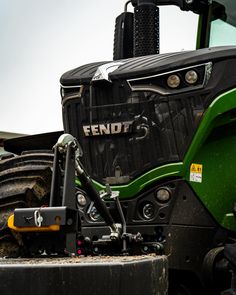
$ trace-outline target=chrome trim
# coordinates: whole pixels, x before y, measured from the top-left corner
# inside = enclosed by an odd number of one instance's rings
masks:
[[[67,86],[63,86],[65,85],[60,84],[61,88],[69,89],[70,88],[79,88],[83,86],[83,85]]]
[[[132,79],[127,80],[127,82],[131,81],[135,81],[147,79],[161,76],[174,73],[184,70],[186,70],[202,66],[206,65],[205,66],[209,63],[204,63],[199,65],[193,66],[195,65],[183,68],[180,68],[176,70],[171,70],[173,71],[166,72],[159,74],[148,76]]]
[[[149,91],[163,95],[163,96],[168,95],[181,93],[185,93],[186,92],[195,90],[203,88],[203,84],[196,86],[183,87],[185,88],[172,90],[171,89],[168,91],[160,87],[154,87],[156,88],[149,86],[151,87],[140,86],[136,86],[132,88],[130,88],[134,91]]]
[[[65,97],[65,96],[63,97],[61,92],[61,95],[62,99],[61,104],[64,105],[67,101],[77,98],[81,98],[83,89],[84,89],[84,85],[79,86],[81,87],[68,87],[71,88],[78,88],[79,90],[78,92],[69,96]],[[64,87],[61,87],[61,91],[63,88]]]
[[[212,62],[209,62],[205,64],[205,73],[204,77],[203,86],[205,86],[208,82],[211,76],[212,70],[212,64],[213,66]]]

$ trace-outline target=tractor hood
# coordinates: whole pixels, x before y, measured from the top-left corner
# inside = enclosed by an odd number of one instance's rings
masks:
[[[150,75],[156,75],[166,71],[171,71],[181,67],[187,67],[194,64],[199,64],[211,61],[217,61],[223,59],[227,59],[236,57],[236,46],[229,46],[225,47],[220,47],[201,49],[193,51],[171,53],[138,57],[123,60],[98,62],[85,65],[69,71],[62,75],[60,82],[63,87],[76,86],[89,83],[96,80],[106,80],[111,81],[121,79],[137,78]]]

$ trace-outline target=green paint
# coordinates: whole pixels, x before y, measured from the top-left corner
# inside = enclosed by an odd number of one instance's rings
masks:
[[[202,183],[189,182],[195,192],[199,197],[205,206],[211,213],[218,223],[231,230],[236,230],[236,220],[232,214],[233,205],[236,200],[236,155],[235,157],[236,148],[236,90],[234,89],[218,97],[209,107],[205,114],[188,151],[185,157],[183,170],[186,180],[189,181],[190,171],[189,171],[191,163],[203,164]]]
[[[201,47],[201,40],[202,30],[203,16],[201,15],[199,15],[198,24],[197,34],[196,45],[196,49],[200,49]]]
[[[159,167],[158,167],[142,175],[131,182],[129,184],[116,186],[112,186],[112,190],[115,191],[119,191],[120,193],[120,198],[123,199],[133,198],[134,197],[143,190],[149,185],[164,178],[177,177],[183,174],[181,173],[182,169],[182,163],[172,163]],[[99,191],[105,189],[105,186],[104,186],[99,183],[94,181],[95,186]],[[78,186],[79,185],[80,185],[78,178],[76,182]]]

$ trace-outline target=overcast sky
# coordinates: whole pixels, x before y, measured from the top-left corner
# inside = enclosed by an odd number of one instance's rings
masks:
[[[59,78],[65,71],[93,61],[112,60],[113,44],[113,36],[115,17],[123,11],[125,1],[121,0],[12,0],[0,0],[0,36],[1,40],[0,53],[0,79],[1,83],[0,112],[0,131],[5,131],[32,134],[54,131],[63,129],[61,111]],[[161,22],[161,52],[192,49],[195,45],[197,18],[193,13],[180,13],[178,8],[162,9]]]

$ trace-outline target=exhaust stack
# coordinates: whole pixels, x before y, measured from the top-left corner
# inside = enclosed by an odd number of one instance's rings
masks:
[[[141,56],[155,54],[159,54],[159,9],[156,3],[156,0],[133,0],[127,2],[125,6],[125,11],[116,18],[115,33],[114,37],[113,58],[115,60]],[[134,12],[127,12],[127,7],[130,2],[134,7]]]

